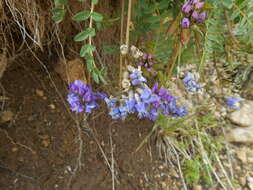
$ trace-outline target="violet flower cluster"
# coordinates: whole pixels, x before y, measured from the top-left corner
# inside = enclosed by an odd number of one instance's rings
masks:
[[[156,120],[159,114],[170,115],[173,117],[182,117],[187,114],[186,107],[180,107],[177,105],[177,101],[176,97],[172,96],[166,88],[162,87],[158,89],[158,83],[156,83],[152,89],[148,87],[146,78],[142,76],[142,72],[140,68],[141,67],[135,68],[129,65],[124,73],[122,84],[124,94],[118,98],[114,97],[109,97],[103,93],[95,92],[87,85],[79,80],[74,81],[69,87],[69,93],[67,99],[70,105],[72,111],[78,113],[82,112],[87,113],[91,113],[95,108],[99,107],[98,100],[104,100],[107,105],[109,109],[109,115],[114,119],[124,119],[130,114],[136,114],[140,118],[148,118],[151,120]]]
[[[168,90],[163,87],[162,86],[159,90],[157,82],[151,90],[146,84],[147,80],[143,77],[140,69],[136,69],[128,65],[128,75],[124,74],[124,80],[129,80],[130,86],[125,91],[128,95],[124,95],[120,98],[110,97],[105,99],[107,106],[110,110],[109,114],[111,115],[112,119],[124,119],[130,114],[137,114],[138,118],[148,118],[151,120],[156,120],[159,114],[170,115],[174,117],[182,117],[187,114],[186,107],[178,107],[177,104],[176,98],[171,95]]]
[[[204,2],[203,2],[199,0],[188,0],[183,6],[181,11],[184,15],[184,18],[182,20],[182,28],[189,28],[191,24],[192,23],[196,23],[198,24],[204,22],[206,18],[206,12],[202,11],[202,10],[204,6]]]
[[[189,92],[194,92],[192,93],[198,92],[198,89],[199,91],[202,87],[202,85],[197,83],[197,82],[193,73],[189,72],[188,72],[183,80],[184,84],[185,84],[186,88]]]
[[[153,55],[147,53],[143,53],[143,57],[142,55],[141,60],[138,64],[138,65],[143,67],[149,72],[153,71],[152,70],[153,64],[154,66]]]
[[[69,89],[69,93],[67,99],[67,100],[71,107],[71,110],[77,113],[83,112],[87,113],[91,113],[94,109],[98,107],[99,105],[96,100],[103,99],[107,96],[105,94],[101,93],[97,93],[93,92],[91,88],[80,80],[75,80],[74,82],[70,84]]]

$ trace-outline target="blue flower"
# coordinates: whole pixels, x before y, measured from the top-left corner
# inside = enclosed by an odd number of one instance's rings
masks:
[[[115,98],[106,98],[104,99],[106,103],[108,108],[112,108],[115,107],[118,100]]]
[[[153,108],[153,109],[150,110],[150,113],[148,117],[149,117],[149,119],[153,121],[156,120],[159,114],[158,110]]]
[[[140,84],[140,83],[144,82],[144,83],[148,81],[142,76],[142,72],[140,70],[136,69],[129,75],[129,76],[131,80],[132,84],[133,85],[135,86]]]
[[[145,88],[140,97],[141,97],[141,100],[146,103],[150,104],[150,103],[159,101],[159,97],[155,94],[153,94],[151,90],[147,88]]]
[[[85,112],[87,113],[91,113],[93,109],[97,108],[98,106],[98,104],[94,101],[90,102],[85,105]]]
[[[140,102],[136,104],[135,107],[138,113],[138,117],[141,118],[148,117],[148,115],[149,115],[144,102]]]
[[[240,101],[240,98],[232,97],[226,97],[226,104],[230,107],[232,107],[237,108],[238,106],[239,105],[235,105]]]
[[[121,118],[125,118],[128,114],[128,108],[125,106],[119,106],[119,110],[120,112]]]
[[[176,117],[182,117],[188,114],[187,109],[185,106],[182,106],[180,107],[173,111],[176,111],[174,113]]]
[[[112,119],[120,119],[121,117],[120,111],[118,107],[117,107],[113,109],[109,112],[109,115],[111,115]]]
[[[124,101],[126,105],[127,109],[128,112],[131,113],[135,113],[136,112],[135,103],[136,105],[136,100],[134,99],[125,99],[125,101]]]
[[[193,74],[194,73],[188,72],[183,80],[184,84],[185,84],[188,91],[192,92],[196,92],[202,87],[199,83],[198,85],[197,83]]]

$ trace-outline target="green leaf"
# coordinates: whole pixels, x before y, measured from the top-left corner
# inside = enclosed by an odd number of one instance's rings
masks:
[[[56,0],[54,1],[56,6],[66,5],[68,2],[68,0]]]
[[[95,12],[92,12],[91,15],[92,19],[96,21],[97,22],[101,22],[103,20],[103,16],[99,13]]]
[[[59,8],[53,8],[52,10],[53,14],[52,18],[55,22],[60,23],[63,19],[66,13],[66,10]]]
[[[99,78],[102,83],[107,84],[107,82],[101,73],[100,75],[99,73]]]
[[[93,28],[90,28],[86,29],[86,30],[79,33],[74,37],[74,41],[75,41],[77,42],[86,40],[88,37],[92,37],[95,36],[95,29]]]
[[[78,21],[82,21],[87,20],[90,16],[90,12],[82,11],[84,12],[80,12],[76,14],[72,17],[73,20]]]
[[[94,70],[94,66],[93,65],[94,59],[92,55],[90,54],[86,54],[85,59],[86,57],[86,62],[88,71],[91,72]]]
[[[98,2],[98,0],[92,0],[93,5],[94,4],[97,4]]]
[[[92,72],[92,76],[95,82],[98,83],[99,83],[99,75],[94,72]]]
[[[223,0],[222,2],[225,7],[229,9],[231,9],[233,5],[233,0]]]
[[[85,55],[93,51],[95,51],[96,47],[92,45],[88,44],[84,45],[83,45],[80,51],[80,57],[85,57]]]

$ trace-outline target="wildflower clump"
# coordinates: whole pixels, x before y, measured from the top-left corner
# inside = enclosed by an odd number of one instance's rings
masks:
[[[204,2],[203,2],[199,0],[189,0],[183,5],[181,10],[184,16],[181,23],[182,27],[183,28],[189,28],[191,24],[197,23],[196,24],[202,23],[205,21],[206,17],[206,13],[207,12],[203,11],[204,6]]]
[[[127,70],[124,72],[123,76],[122,85],[124,93],[118,98],[113,97],[105,98],[105,101],[109,110],[110,110],[109,114],[111,115],[112,119],[124,119],[130,114],[136,114],[138,118],[148,118],[151,120],[156,120],[159,114],[167,115],[171,115],[173,117],[182,117],[187,114],[186,107],[179,107],[177,104],[176,97],[172,96],[166,88],[162,87],[159,90],[157,82],[152,89],[147,85],[147,80],[142,75],[141,67],[135,68],[131,66],[127,66]]]
[[[70,84],[69,89],[69,93],[67,99],[67,100],[71,107],[71,110],[77,113],[83,112],[87,113],[91,113],[92,111],[93,110],[99,106],[100,105],[96,102],[100,99],[104,99],[106,96],[105,94],[101,93],[97,93],[93,92],[91,88],[80,80],[75,80],[74,82]]]

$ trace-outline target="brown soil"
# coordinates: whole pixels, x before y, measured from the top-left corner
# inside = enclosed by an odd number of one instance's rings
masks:
[[[108,117],[105,109],[100,109],[95,113],[88,117],[89,125],[88,127],[81,126],[79,133],[77,124],[80,120],[80,117],[68,111],[68,106],[65,101],[67,91],[67,87],[57,74],[53,70],[49,71],[42,65],[33,60],[26,63],[19,63],[12,66],[4,75],[2,82],[3,89],[2,94],[10,99],[1,103],[2,112],[7,110],[13,112],[13,117],[9,122],[0,122],[0,190],[28,190],[47,189],[49,190],[58,189],[62,190],[67,189],[69,182],[71,190],[107,190],[112,189],[112,174],[106,162],[105,157],[107,158],[110,165],[114,162],[113,172],[115,176],[115,189],[128,190],[150,189],[155,183],[155,171],[159,164],[154,145],[146,144],[137,152],[134,151],[151,130],[152,126],[151,122],[144,120],[139,120],[133,117],[124,122],[114,121]],[[75,172],[75,168],[78,163],[79,148],[80,142],[78,138],[80,134],[83,142],[82,149],[82,168]],[[113,160],[111,153],[113,149]]]

